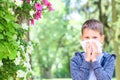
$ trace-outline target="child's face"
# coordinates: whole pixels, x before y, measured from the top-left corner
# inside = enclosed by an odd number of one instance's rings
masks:
[[[81,36],[82,40],[94,39],[102,43],[104,40],[104,35],[100,35],[100,31],[99,33],[98,31],[87,28],[86,27],[83,31],[82,38]]]

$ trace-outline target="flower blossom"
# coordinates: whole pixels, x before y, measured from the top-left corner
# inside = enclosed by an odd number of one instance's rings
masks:
[[[34,25],[34,19],[31,19],[30,21],[31,25]]]
[[[42,0],[43,3],[46,7],[48,3],[48,1],[46,0]]]
[[[40,17],[41,19],[41,14],[42,16],[41,11],[37,11],[35,14],[36,15],[36,19],[37,21]]]
[[[21,59],[20,55],[19,57],[15,58],[14,62],[17,66],[18,64],[19,66]]]
[[[15,0],[15,4],[19,7],[21,7],[23,3],[23,1],[19,0]]]
[[[17,56],[14,61],[15,64],[18,65],[20,64],[21,60],[20,51],[19,53],[18,51]]]
[[[52,4],[46,0],[42,0],[42,1],[46,7],[47,6],[49,9],[49,11],[53,11]]]
[[[53,11],[52,5],[49,1],[47,4],[47,6],[49,9],[49,11]]]
[[[18,70],[17,73],[17,77],[20,77],[21,78],[26,76],[26,73],[22,70]]]
[[[36,10],[40,11],[39,10],[41,11],[43,7],[42,6],[41,4],[37,3],[35,3],[35,6]]]
[[[22,27],[24,30],[28,30],[28,26],[27,23],[22,23]]]
[[[30,0],[27,0],[27,3],[30,4]]]

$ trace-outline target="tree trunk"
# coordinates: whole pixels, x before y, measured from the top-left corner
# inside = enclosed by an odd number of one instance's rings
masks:
[[[52,77],[51,74],[51,66],[50,68],[46,67],[48,68],[44,67],[41,67],[43,68],[39,67],[41,68],[41,78],[44,79],[42,78],[49,79]]]
[[[120,80],[120,75],[119,77],[120,71],[119,72],[120,67],[120,58],[119,49],[119,45],[117,41],[115,39],[114,42],[114,49],[117,57],[116,60],[116,76],[117,80]]]
[[[111,35],[107,32],[106,31],[110,31],[111,29],[109,26],[107,20],[108,22],[108,16],[106,15],[106,11],[105,13],[103,9],[106,7],[103,5],[102,4],[102,0],[98,0],[97,7],[98,5],[99,13],[99,18],[102,23],[103,23],[104,27],[104,32],[105,32],[104,35],[106,35],[104,40],[105,40],[104,46],[104,50],[108,50],[108,46],[110,42],[109,39],[110,41],[110,36],[108,35]],[[108,4],[108,6],[109,6],[109,5]]]
[[[117,36],[114,37],[114,49],[117,57],[116,60],[116,76],[117,80],[120,80],[120,75],[119,77],[120,71],[119,72],[120,66],[120,57],[119,50],[118,37],[117,32],[118,31],[113,31],[115,32],[115,36],[116,34]],[[117,21],[117,11],[115,5],[116,5],[114,0],[112,0],[112,21],[113,23]],[[118,29],[113,29],[116,30]],[[114,25],[113,24],[113,26],[114,26]]]

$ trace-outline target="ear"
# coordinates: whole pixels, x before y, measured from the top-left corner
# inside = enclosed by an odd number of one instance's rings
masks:
[[[103,44],[105,36],[103,34],[101,37],[101,41]]]

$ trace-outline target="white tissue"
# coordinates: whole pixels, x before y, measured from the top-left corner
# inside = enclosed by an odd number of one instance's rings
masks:
[[[98,53],[102,53],[102,44],[98,41],[94,39],[91,39],[87,40],[81,41],[81,45],[84,51],[86,52],[86,43],[89,42],[91,43],[94,42],[96,43],[98,51]]]

